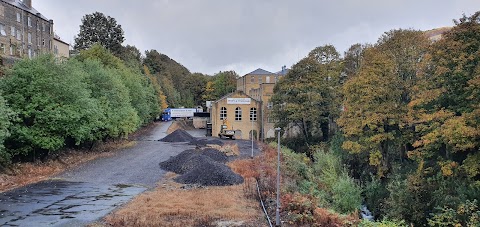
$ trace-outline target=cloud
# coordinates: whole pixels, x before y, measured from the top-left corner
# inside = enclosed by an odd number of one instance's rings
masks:
[[[214,0],[172,0],[140,1],[98,0],[68,1],[45,0],[32,3],[38,10],[55,21],[55,30],[66,42],[73,42],[73,38],[78,32],[82,17],[86,14],[98,11],[115,18],[125,31],[126,43],[137,46],[142,51],[154,49],[169,56],[184,65],[192,71],[212,74],[221,70],[235,70],[241,75],[260,67],[270,71],[278,71],[282,65],[290,66],[302,58],[312,49],[319,45],[333,44],[341,54],[353,43],[374,43],[382,33],[395,28],[412,28],[424,30],[444,26],[451,26],[453,18],[459,18],[463,13],[472,14],[472,9],[480,9],[480,2],[475,0],[443,1],[428,0],[422,1],[407,0],[401,1],[366,0],[319,1],[311,0],[248,0],[236,1]]]

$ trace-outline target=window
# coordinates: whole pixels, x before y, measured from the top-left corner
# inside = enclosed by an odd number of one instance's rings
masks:
[[[48,49],[51,49],[52,47],[52,41],[50,39],[49,42]]]
[[[28,52],[28,56],[31,60],[32,56],[32,51],[29,47]]]
[[[255,81],[255,76],[251,76],[251,83],[254,83]]]
[[[37,31],[40,31],[40,24],[39,20],[37,20],[36,25]]]
[[[273,103],[272,102],[268,102],[267,105],[267,109],[272,109],[273,107]]]
[[[275,83],[279,81],[279,77],[277,76],[275,76]]]
[[[36,43],[37,41],[37,46],[40,46],[41,40],[40,42],[40,38],[41,37],[37,36],[37,40]]]
[[[42,39],[42,46],[45,46],[46,45],[45,40],[46,39]]]
[[[270,83],[270,76],[267,76],[266,79],[266,83]]]
[[[19,12],[16,13],[17,21],[17,22],[21,22],[21,16]]]
[[[261,76],[259,76],[258,81],[258,82],[260,85],[263,81],[263,77]]]
[[[251,108],[250,111],[250,121],[257,121],[257,109],[255,108]]]
[[[32,37],[31,33],[28,33],[28,43],[31,44],[32,44]]]
[[[235,110],[235,121],[242,121],[242,109],[239,107],[238,106]]]
[[[21,40],[22,39],[22,35],[21,32],[17,31],[16,34],[16,36],[17,40]]]
[[[0,45],[0,53],[5,54],[6,52],[6,45],[2,43]]]
[[[225,120],[227,117],[227,111],[226,107],[221,107],[220,114],[220,120]]]
[[[11,29],[11,36],[15,37],[16,36],[15,31],[16,31],[15,27],[12,26]]]
[[[0,35],[5,36],[7,35],[5,29],[5,25],[4,24],[0,24]]]
[[[29,27],[32,27],[32,22],[30,17],[27,17],[27,23]]]
[[[46,30],[46,28],[45,23],[42,23],[42,31],[45,32]]]

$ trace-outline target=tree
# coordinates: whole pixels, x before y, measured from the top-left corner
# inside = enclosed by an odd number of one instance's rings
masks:
[[[416,87],[416,92],[410,104],[411,111],[420,138],[414,144],[415,150],[410,152],[410,156],[420,162],[425,162],[428,167],[441,171],[442,175],[448,177],[454,177],[461,173],[466,173],[472,180],[480,176],[479,154],[480,144],[480,107],[479,103],[480,85],[480,53],[480,11],[469,17],[463,16],[449,32],[445,33],[443,38],[431,46],[419,72],[420,82]]]
[[[395,64],[388,56],[374,48],[369,48],[364,53],[364,59],[358,74],[346,82],[343,89],[345,110],[341,115],[338,122],[347,140],[343,144],[343,148],[353,153],[363,153],[367,152],[370,165],[377,167],[377,174],[382,177],[389,169],[389,151],[400,133],[399,128],[401,118],[406,112],[405,107],[400,106],[401,94],[401,80],[395,75]]]
[[[285,77],[276,84],[272,98],[273,106],[273,117],[279,121],[277,125],[283,128],[287,128],[295,126],[301,129],[301,139],[306,142],[307,146],[313,143],[328,139],[329,123],[333,116],[338,115],[339,105],[338,107],[336,89],[339,85],[338,79],[340,74],[340,70],[338,58],[339,54],[332,51],[331,46],[326,46],[317,48],[307,57],[295,64]]]
[[[89,48],[97,43],[109,50],[113,53],[118,53],[121,51],[122,45],[125,39],[124,36],[124,32],[120,25],[116,22],[115,18],[110,17],[103,14],[104,13],[96,12],[94,13],[85,15],[82,19],[82,23],[80,26],[80,32],[75,39],[75,43],[74,48],[77,50],[84,50]]]
[[[13,122],[11,129],[11,135],[5,143],[10,155],[25,155],[54,152],[67,145],[79,145],[83,143],[98,140],[98,131],[102,124],[103,116],[100,110],[98,101],[92,98],[88,86],[84,81],[86,76],[85,72],[73,62],[57,63],[52,55],[38,57],[32,60],[24,60],[17,63],[7,77],[1,80],[0,87],[8,104],[18,115]]]

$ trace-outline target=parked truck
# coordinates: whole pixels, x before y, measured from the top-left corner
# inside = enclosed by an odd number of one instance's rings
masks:
[[[163,121],[171,121],[172,119],[181,118],[193,118],[194,114],[195,113],[199,111],[198,109],[194,108],[167,108],[162,112],[161,119]]]

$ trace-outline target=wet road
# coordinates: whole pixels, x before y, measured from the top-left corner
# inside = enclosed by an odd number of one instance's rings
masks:
[[[159,163],[168,159],[187,149],[191,149],[195,147],[184,143],[166,143],[157,141],[166,136],[166,132],[171,122],[163,123],[156,123],[155,127],[137,139],[135,146],[116,152],[113,156],[97,159],[65,172],[49,180],[0,194],[0,226],[83,226],[97,221],[135,196],[149,189],[153,188],[166,172],[160,169]],[[248,157],[251,153],[251,142],[239,140],[222,140],[227,143],[238,143],[242,157]],[[205,138],[203,130],[193,130],[188,132],[193,136],[210,140],[215,138]],[[254,154],[259,152],[255,145]]]
[[[135,196],[153,187],[163,176],[166,172],[159,168],[158,164],[192,146],[181,144],[164,143],[157,141],[166,135],[166,131],[172,122],[167,123],[156,123],[155,127],[143,136],[138,139],[135,146],[117,152],[111,157],[100,158],[70,170],[49,180],[0,194],[0,226],[82,226],[96,221],[103,217],[114,209],[127,202]]]

